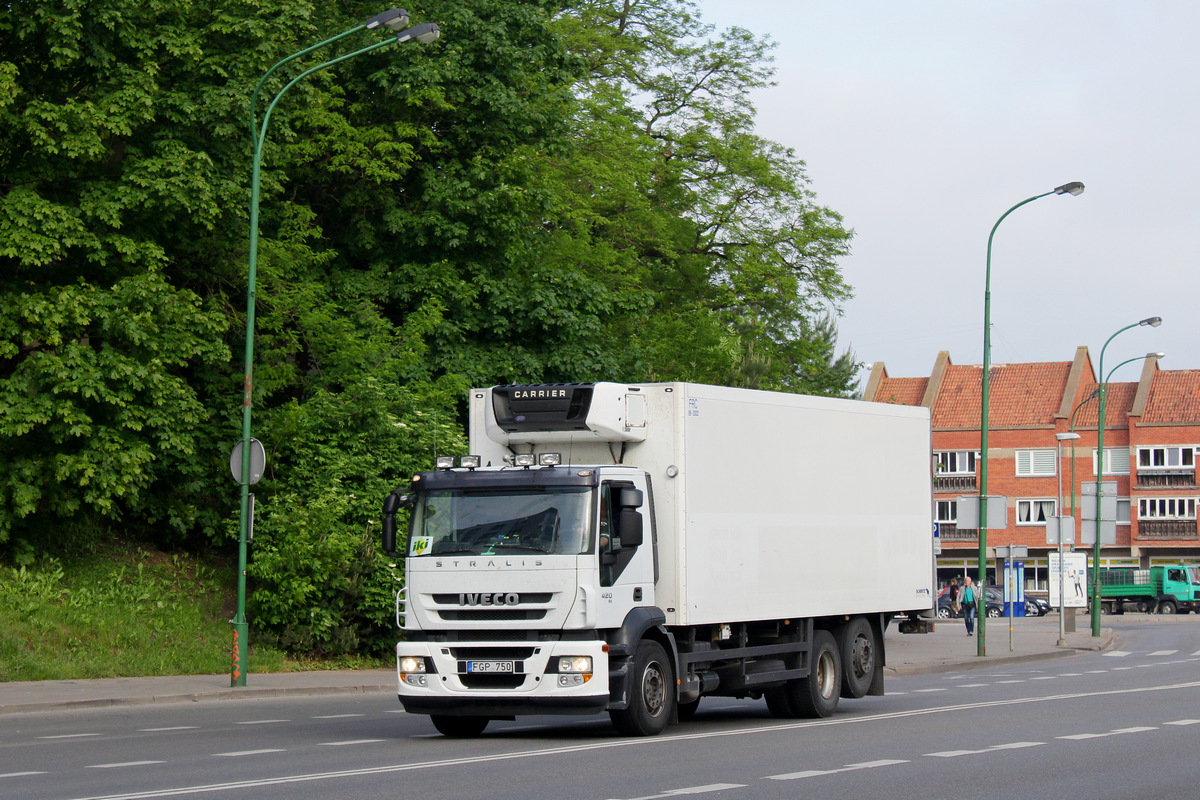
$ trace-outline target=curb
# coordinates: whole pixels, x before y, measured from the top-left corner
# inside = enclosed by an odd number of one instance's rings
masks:
[[[989,668],[999,665],[1055,660],[1074,656],[1082,653],[1109,650],[1114,644],[1116,638],[1110,629],[1095,645],[1072,645],[1050,651],[1021,655],[977,656],[970,660],[947,660],[939,663],[915,665],[884,666],[884,674],[897,676],[941,673],[960,670]]]
[[[381,685],[283,687],[259,688],[243,688],[172,694],[69,700],[43,701],[0,705],[0,715],[54,711],[65,711],[127,706],[170,704],[193,702],[262,699],[266,698],[350,694],[396,693],[395,684]]]

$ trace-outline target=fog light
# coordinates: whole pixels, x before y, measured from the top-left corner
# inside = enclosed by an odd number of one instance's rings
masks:
[[[459,464],[462,468],[475,469],[481,466],[481,456],[477,455],[465,455],[460,457]]]
[[[529,467],[535,465],[535,456],[532,454],[516,454],[514,458],[514,465],[520,467]]]
[[[558,678],[558,685],[562,687],[582,686],[591,676],[580,674],[560,674]]]
[[[407,674],[403,676],[403,682],[407,685],[419,687],[426,687],[426,675],[422,674]]]
[[[435,460],[435,468],[441,470],[453,468],[455,460],[453,456],[438,456]]]

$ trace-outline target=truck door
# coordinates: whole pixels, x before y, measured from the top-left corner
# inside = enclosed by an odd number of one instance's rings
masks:
[[[654,604],[654,546],[650,508],[644,487],[639,487],[632,481],[603,481],[600,488],[599,547],[601,600],[598,627],[602,628],[619,626],[631,607]],[[636,515],[641,529],[640,541],[635,541],[633,534],[632,515]],[[632,506],[634,496],[641,500],[638,506]],[[637,491],[636,496],[627,490]],[[623,520],[627,530],[622,530]]]

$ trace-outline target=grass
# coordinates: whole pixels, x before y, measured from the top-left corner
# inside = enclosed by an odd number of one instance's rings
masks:
[[[70,559],[43,558],[29,567],[0,566],[0,681],[15,681],[229,673],[232,631],[228,621],[236,611],[235,570],[227,565],[215,566],[194,556],[163,553],[128,543],[110,542]],[[333,661],[291,657],[276,649],[255,645],[252,619],[247,670],[257,672],[380,666],[376,660],[350,657]]]

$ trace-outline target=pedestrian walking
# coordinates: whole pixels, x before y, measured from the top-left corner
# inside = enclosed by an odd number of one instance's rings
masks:
[[[973,636],[975,623],[976,604],[978,592],[973,584],[971,577],[967,576],[964,581],[964,586],[961,593],[961,599],[965,623],[968,636]]]

